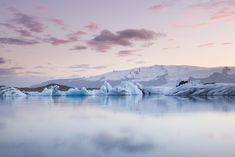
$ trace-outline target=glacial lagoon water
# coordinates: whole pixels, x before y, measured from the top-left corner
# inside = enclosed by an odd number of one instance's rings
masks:
[[[18,98],[0,98],[0,156],[3,157],[235,157],[235,98],[231,97],[190,97],[192,98],[158,96],[144,97],[133,96],[121,97],[110,96],[96,97],[36,97]]]

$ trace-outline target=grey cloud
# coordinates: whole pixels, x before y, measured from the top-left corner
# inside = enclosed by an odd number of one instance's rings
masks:
[[[87,70],[85,69],[78,69],[74,70],[74,72],[85,72]]]
[[[32,36],[31,32],[30,32],[26,30],[17,28],[17,27],[12,24],[6,23],[0,23],[0,26],[4,26],[6,28],[16,32],[20,34],[19,35],[23,36],[24,37],[31,37]]]
[[[178,1],[172,0],[162,0],[164,1],[160,1],[156,4],[150,7],[149,10],[158,11],[156,12],[163,10],[172,6],[173,5],[177,4],[181,2],[181,0],[176,0]]]
[[[142,29],[125,29],[127,30],[119,31],[116,33],[118,34],[120,39],[129,39],[144,40],[150,40],[159,35],[163,35],[162,34],[156,33],[150,30]]]
[[[159,4],[152,6],[149,8],[150,10],[159,11],[164,9],[168,7],[169,6],[163,3],[162,3],[160,4]]]
[[[45,67],[38,65],[40,66],[36,66],[33,68],[37,69],[41,69]]]
[[[16,27],[11,24],[7,23],[0,23],[0,25],[10,29],[14,29],[15,31]]]
[[[6,63],[6,60],[4,58],[0,57],[0,64],[2,64]]]
[[[158,37],[165,36],[165,34],[163,33],[157,33],[153,31],[145,29],[124,29],[126,30],[118,31],[115,33],[112,32],[108,30],[105,30],[101,31],[101,33],[92,39],[93,40],[88,41],[88,45],[95,47],[98,51],[100,51],[104,52],[109,49],[113,47],[111,46],[132,46],[134,45],[134,41],[147,41],[152,40]]]
[[[29,31],[25,30],[16,30],[16,32],[17,32],[22,36],[27,37],[31,37],[32,35]]]
[[[143,61],[137,61],[134,63],[139,64],[143,64],[147,62]]]
[[[0,71],[0,77],[10,77],[8,76],[14,77],[18,74],[23,74],[38,75],[43,74],[42,72],[34,71],[21,71],[25,69],[26,68],[21,67],[12,67],[10,68],[1,68]],[[18,70],[21,70],[19,73]]]
[[[56,46],[58,45],[65,44],[71,42],[70,40],[57,38],[55,37],[51,37],[43,39],[43,42],[49,43]]]
[[[35,40],[31,40],[21,39],[14,38],[0,37],[0,44],[4,44],[15,45],[34,45],[39,43],[39,42]]]
[[[77,65],[74,65],[69,67],[69,68],[74,69],[78,69],[78,71],[83,71],[87,69],[103,69],[107,67],[108,66],[102,65],[96,66],[92,66],[88,64],[81,64]]]
[[[15,71],[20,70],[26,69],[22,67],[11,67],[9,68],[0,68],[0,77],[11,76],[15,76],[17,72]]]
[[[14,70],[21,70],[26,68],[20,67],[12,67],[9,69]]]
[[[37,22],[37,18],[26,14],[19,12],[15,11],[13,12],[15,17],[14,16],[14,20],[17,24],[22,25],[26,28],[30,30],[32,32],[38,32],[36,33],[43,32],[44,30],[43,26],[38,20]]]
[[[34,71],[28,71],[24,72],[17,72],[17,74],[26,74],[37,75],[44,74],[42,72]]]
[[[5,76],[14,75],[15,73],[13,69],[5,68],[0,68],[0,77]]]
[[[80,64],[78,65],[70,66],[70,68],[75,69],[86,69],[90,68],[90,65],[88,64]]]
[[[78,38],[76,37],[71,37],[59,38],[51,36],[47,37],[44,37],[46,38],[42,39],[43,42],[52,44],[52,45],[56,46],[69,43],[78,41]],[[70,50],[82,49],[86,49],[86,47],[84,46],[80,46],[76,47]]]
[[[191,6],[193,7],[200,8],[211,9],[219,7],[230,7],[235,5],[235,1],[233,0],[203,0],[205,1],[200,1],[193,5]]]
[[[82,45],[80,46],[76,46],[70,50],[83,50],[87,49],[87,47]]]
[[[91,67],[94,69],[103,69],[107,67],[108,66],[102,65],[101,66],[97,66]]]
[[[118,52],[118,55],[123,57],[128,56],[135,55],[139,55],[134,52],[137,52],[142,50],[140,49],[136,49],[138,50],[122,50]]]

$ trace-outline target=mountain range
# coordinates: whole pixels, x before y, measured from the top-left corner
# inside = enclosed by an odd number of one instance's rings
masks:
[[[122,81],[128,81],[137,82],[147,87],[150,86],[174,86],[181,80],[196,80],[205,83],[235,83],[235,67],[214,67],[210,68],[206,67],[188,66],[182,65],[152,65],[154,66],[143,67],[131,69],[127,70],[115,71],[95,76],[89,77],[76,78],[66,79],[59,79],[51,80],[37,84],[31,87],[37,87],[44,86],[50,84],[57,84],[81,88],[81,87],[94,88],[99,88],[105,81],[109,82],[113,86],[118,84]]]

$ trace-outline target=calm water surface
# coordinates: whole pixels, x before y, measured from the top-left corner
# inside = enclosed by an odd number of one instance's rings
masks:
[[[70,97],[40,97],[18,98],[0,98],[0,157],[144,157],[235,157],[235,98],[229,97],[206,97],[196,98],[168,97],[130,97]]]

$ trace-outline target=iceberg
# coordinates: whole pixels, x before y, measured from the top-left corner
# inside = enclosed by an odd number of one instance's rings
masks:
[[[57,85],[53,85],[55,86],[51,86],[48,88],[46,88],[42,91],[40,95],[45,96],[61,96],[65,95],[65,92],[59,90],[59,86]]]
[[[100,89],[96,90],[89,90],[84,87],[80,89],[78,88],[70,88],[65,91],[59,90],[62,89],[59,85],[52,85],[43,89],[42,92],[36,91],[20,91],[19,89],[12,87],[0,86],[0,96],[29,96],[89,96],[93,95],[98,96],[119,96],[136,95],[140,96],[147,95],[155,95],[178,96],[235,96],[235,84],[215,83],[203,83],[192,81],[186,81],[175,87],[157,86],[147,87],[143,87],[141,84],[128,81],[122,81],[119,85],[112,87],[108,82],[104,82]]]
[[[92,93],[94,95],[98,95],[113,96],[117,96],[134,95],[143,95],[143,93],[140,87],[142,86],[138,84],[138,85],[133,83],[129,81],[123,81],[118,85],[114,87],[112,87],[106,80],[102,86],[101,86],[99,90],[93,90]]]
[[[113,89],[111,85],[106,81],[105,81],[103,85],[100,87],[100,91],[102,91],[102,92],[107,94],[108,93]]]
[[[228,84],[220,83],[210,84],[196,83],[198,84],[193,83],[190,83],[174,88],[173,89],[169,91],[167,95],[180,96],[235,96],[235,84]]]
[[[157,87],[159,86],[154,86],[150,87],[152,86],[144,88],[143,89],[143,93],[146,95],[167,95],[172,88],[173,87],[167,87],[161,86]]]
[[[116,86],[113,88],[112,89],[108,94],[109,95],[143,95],[143,93],[141,89],[135,84],[129,81],[123,81],[119,84],[121,85]]]
[[[0,87],[0,96],[3,97],[13,97],[24,96],[28,96],[26,94],[22,92],[18,89],[13,87],[1,86]]]
[[[86,96],[93,95],[92,92],[92,91],[87,90],[84,86],[83,89],[82,87],[80,91],[78,88],[71,88],[67,91],[65,93],[66,96]]]

